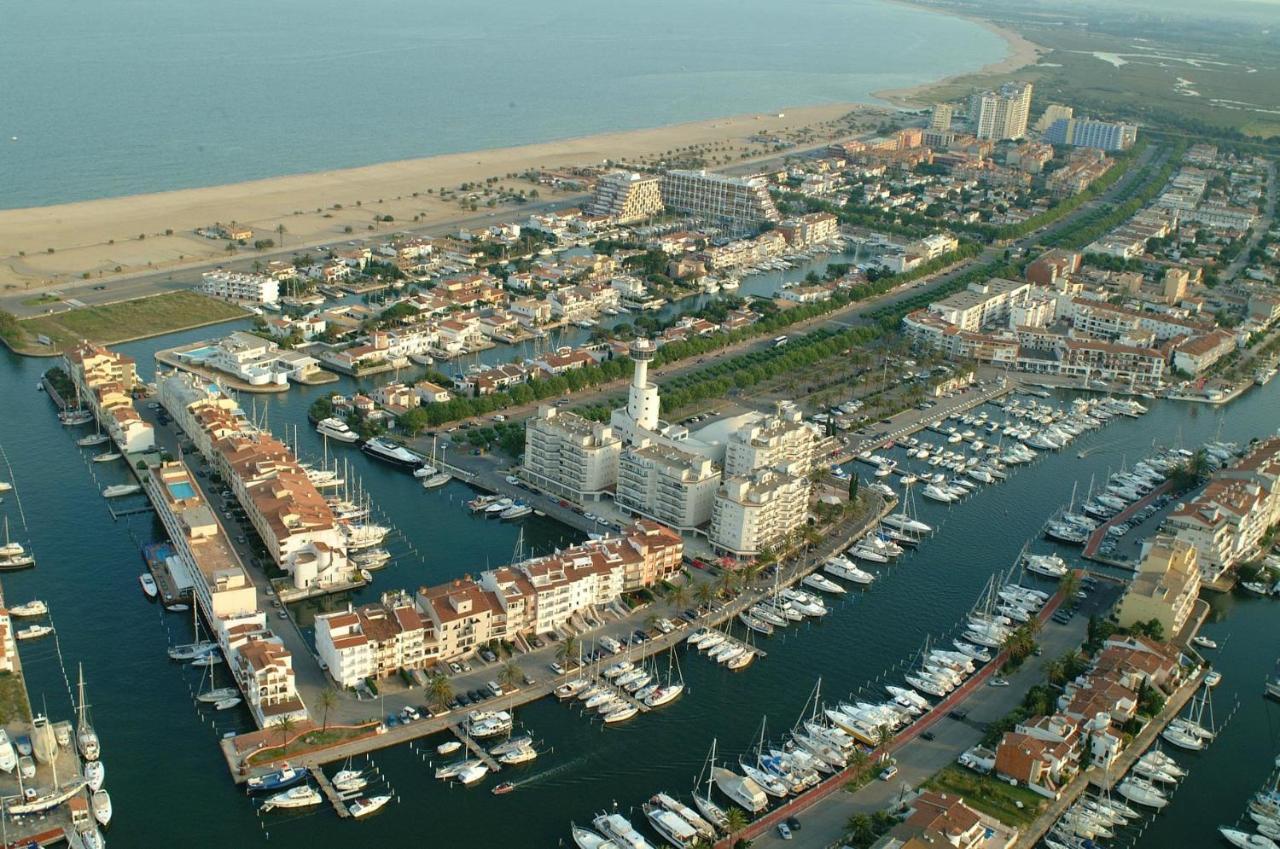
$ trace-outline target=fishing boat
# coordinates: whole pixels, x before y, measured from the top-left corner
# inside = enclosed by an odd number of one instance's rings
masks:
[[[51,626],[45,625],[33,625],[18,630],[15,635],[18,640],[31,640],[43,637],[53,633],[55,629]]]
[[[41,600],[34,600],[9,608],[10,615],[16,617],[30,617],[41,616],[47,614],[48,610],[46,603]]]
[[[378,795],[369,797],[359,798],[348,804],[348,811],[352,817],[357,819],[372,814],[386,805],[393,798],[389,795]]]
[[[321,793],[309,785],[300,785],[273,795],[267,798],[260,809],[265,812],[276,808],[289,809],[308,807],[320,804],[323,800]]]
[[[267,792],[284,789],[304,780],[307,774],[305,770],[293,767],[286,762],[280,768],[249,777],[246,783],[246,788],[249,793]]]

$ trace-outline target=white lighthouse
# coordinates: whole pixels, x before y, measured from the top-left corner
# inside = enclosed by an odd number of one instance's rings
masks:
[[[651,434],[659,429],[660,400],[658,387],[648,381],[647,372],[649,363],[655,355],[656,347],[649,339],[636,339],[630,344],[629,354],[634,363],[634,371],[625,409],[618,409],[613,412],[611,424],[629,444],[647,432]]]

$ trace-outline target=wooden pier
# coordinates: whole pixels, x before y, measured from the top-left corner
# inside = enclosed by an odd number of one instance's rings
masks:
[[[463,725],[459,724],[450,725],[450,729],[471,754],[483,762],[489,769],[492,774],[501,771],[501,764],[485,749],[464,730]]]
[[[350,813],[346,801],[333,785],[321,767],[317,764],[309,768],[310,773],[323,794],[340,818],[350,818]]]

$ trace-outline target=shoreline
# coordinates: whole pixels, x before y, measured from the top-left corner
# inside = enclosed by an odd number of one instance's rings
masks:
[[[898,108],[912,110],[931,106],[932,102],[921,97],[926,93],[965,78],[985,75],[1012,74],[1016,71],[1039,62],[1050,50],[1015,31],[1001,26],[992,21],[966,13],[914,2],[910,0],[885,0],[895,4],[966,20],[998,36],[1004,40],[1010,52],[1003,60],[990,63],[970,72],[952,75],[935,81],[902,88],[881,90],[871,93],[876,97]]]
[[[747,141],[757,134],[804,143],[851,134],[850,121],[874,127],[891,107],[843,102],[784,109],[776,113],[751,113],[644,129],[582,136],[557,141],[409,159],[345,169],[296,174],[223,185],[83,201],[47,206],[0,210],[0,284],[27,297],[43,288],[73,285],[238,260],[304,248],[401,231],[453,227],[468,219],[511,219],[533,204],[487,206],[481,197],[474,212],[437,194],[442,188],[455,193],[463,183],[481,184],[496,177],[496,187],[529,193],[536,190],[538,204],[577,196],[515,175],[531,170],[567,171],[580,166],[658,158],[682,148],[697,147],[711,168],[728,167],[775,153],[771,146]],[[273,239],[277,244],[260,252],[247,245],[233,254],[226,251],[227,241],[196,236],[194,230],[217,222],[242,224],[254,229],[253,239]]]

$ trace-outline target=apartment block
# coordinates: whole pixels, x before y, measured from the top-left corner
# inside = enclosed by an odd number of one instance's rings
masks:
[[[387,677],[401,670],[422,668],[427,662],[426,644],[428,631],[427,622],[407,596],[387,596],[381,603],[353,607],[349,605],[346,611],[315,616],[315,644],[318,655],[328,668],[329,674],[341,687],[355,687],[361,680]]]
[[[116,446],[125,454],[142,453],[153,450],[155,446],[154,430],[151,424],[143,420],[135,408],[132,393],[140,384],[134,359],[91,343],[84,342],[64,354],[63,365],[68,375],[76,387],[80,402],[88,407]],[[63,399],[71,402],[76,399]]]
[[[261,726],[269,726],[290,719],[307,719],[306,707],[297,692],[291,654],[278,639],[272,636],[261,636],[248,639],[231,657],[232,669],[246,698],[246,703]]]
[[[1064,117],[1053,121],[1045,132],[1045,140],[1052,144],[1093,148],[1109,151],[1123,151],[1131,147],[1137,139],[1137,126],[1115,122],[1108,122],[1085,118]]]
[[[977,331],[988,325],[1005,322],[1008,318],[1011,305],[1026,298],[1031,288],[1028,283],[994,278],[982,283],[971,283],[966,290],[951,295],[930,304],[928,310],[944,321],[962,330]]]
[[[1001,86],[999,90],[983,92],[973,96],[970,103],[970,118],[977,138],[996,140],[1018,139],[1026,134],[1033,87],[1030,83],[1010,82]]]
[[[713,505],[709,537],[712,545],[717,551],[739,558],[755,557],[764,549],[780,546],[795,531],[804,526],[807,513],[810,487],[807,476],[763,467],[747,474],[726,478],[717,492]]]
[[[708,457],[642,436],[635,444],[625,449],[620,457],[615,504],[625,511],[657,521],[682,531],[692,531],[710,521],[713,501],[720,481],[720,472]]]
[[[767,181],[760,177],[732,177],[703,170],[695,171],[674,170],[666,172],[661,179],[661,192],[664,205],[671,211],[703,217],[730,230],[739,232],[753,229],[763,223],[778,223],[782,219],[769,194]]]
[[[269,275],[216,270],[203,273],[201,281],[196,287],[196,291],[215,297],[232,301],[259,304],[275,304],[279,297],[279,280]]]
[[[745,425],[730,435],[725,446],[724,474],[728,477],[747,475],[758,469],[786,466],[793,469],[795,474],[807,476],[812,469],[818,436],[810,425],[804,422],[802,411],[791,402],[778,402],[773,413],[759,420]]]
[[[622,440],[612,427],[550,406],[542,406],[526,426],[526,440],[522,476],[539,489],[580,504],[590,501],[597,501],[614,488],[617,481],[619,460],[622,450]]]
[[[586,209],[589,214],[609,217],[621,224],[628,224],[644,220],[661,214],[664,208],[659,177],[624,171],[617,171],[601,176],[597,182],[594,194]]]
[[[1130,583],[1116,609],[1115,618],[1119,625],[1126,628],[1138,623],[1156,620],[1163,626],[1165,635],[1170,638],[1179,633],[1192,612],[1199,593],[1201,577],[1196,548],[1187,541],[1161,534],[1145,544],[1137,575]]]

